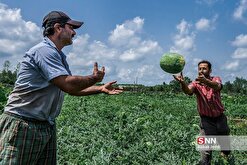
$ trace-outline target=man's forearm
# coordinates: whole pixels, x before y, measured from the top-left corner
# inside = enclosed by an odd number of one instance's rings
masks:
[[[204,83],[211,88],[213,88],[215,90],[220,90],[222,87],[222,85],[214,81],[212,81],[208,79],[204,82]]]
[[[181,87],[184,93],[189,95],[193,94],[193,90],[189,88],[187,84],[183,81],[181,83],[180,81]]]
[[[87,88],[77,92],[71,93],[70,94],[70,95],[77,96],[84,96],[94,94],[101,93],[101,86],[91,86]]]
[[[68,93],[72,95],[81,91],[93,85],[97,82],[97,79],[92,75],[88,76],[61,76],[54,78],[51,82],[65,92]]]
[[[68,76],[66,79],[66,83],[68,83],[69,87],[70,85],[72,89],[73,87],[75,91],[80,91],[89,87],[93,85],[97,82],[96,78],[92,75],[88,75],[90,76]]]

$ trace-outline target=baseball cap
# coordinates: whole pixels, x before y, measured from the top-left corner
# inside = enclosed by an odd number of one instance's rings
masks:
[[[52,11],[49,13],[43,18],[42,27],[45,27],[51,23],[66,23],[73,26],[74,29],[80,28],[83,23],[83,22],[73,20],[67,15],[63,12],[61,11]]]

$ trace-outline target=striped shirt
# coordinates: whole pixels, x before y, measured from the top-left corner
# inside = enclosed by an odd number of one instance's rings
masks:
[[[203,84],[201,84],[195,81],[189,84],[189,88],[191,88],[191,86],[194,90],[193,91],[197,98],[197,108],[200,116],[214,117],[218,117],[219,116],[223,113],[224,109],[224,107],[221,101],[220,90],[217,90],[217,91]],[[222,84],[220,77],[211,77],[210,80],[216,82],[220,84]]]

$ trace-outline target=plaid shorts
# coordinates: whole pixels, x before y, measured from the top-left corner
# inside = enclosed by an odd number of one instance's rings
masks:
[[[28,121],[17,115],[13,114],[9,114],[3,113],[0,117],[0,165],[5,164],[11,165],[16,164],[25,165],[29,164],[30,165],[34,165],[38,164],[45,165],[56,165],[56,153],[57,149],[56,142],[56,130],[55,125],[51,126],[48,122],[42,122]]]

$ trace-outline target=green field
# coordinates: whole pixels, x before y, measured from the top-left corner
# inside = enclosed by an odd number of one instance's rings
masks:
[[[199,117],[196,108],[196,100],[193,96],[189,97],[182,94],[150,93],[145,94],[125,92],[123,94],[111,96],[103,94],[81,97],[74,97],[66,95],[62,111],[57,120],[58,136],[58,158],[59,164],[77,164],[100,165],[114,164],[115,165],[131,164],[150,165],[166,165],[184,164],[191,165],[197,163],[200,157],[199,153],[195,148],[194,144],[199,131]],[[235,96],[223,95],[223,102],[225,106],[231,131],[231,135],[247,135],[247,105],[246,96]],[[247,164],[247,151],[233,151],[235,159],[235,164]],[[212,164],[224,164],[224,160],[219,155],[219,151],[214,151]]]

